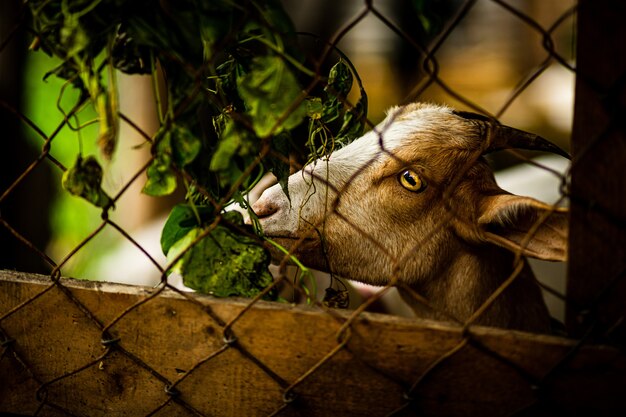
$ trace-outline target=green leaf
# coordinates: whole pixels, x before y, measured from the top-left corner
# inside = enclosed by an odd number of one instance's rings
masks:
[[[162,128],[157,134],[155,139],[156,143],[155,148],[155,159],[149,166],[147,170],[147,180],[142,192],[148,195],[155,196],[165,196],[174,192],[177,187],[177,178],[174,170],[172,164],[177,162],[179,166],[183,166],[182,162],[195,159],[198,153],[200,144],[194,145],[195,138],[190,138],[191,134],[186,130],[175,125]]]
[[[62,187],[72,194],[83,198],[98,207],[104,207],[110,205],[112,201],[110,197],[102,190],[101,186],[103,171],[95,157],[91,156],[83,158],[79,155],[74,165],[63,174],[62,181]]]
[[[244,167],[251,163],[252,158],[258,153],[257,149],[259,142],[252,132],[239,126],[235,121],[228,117],[221,132],[217,148],[213,154],[209,166],[209,170],[218,173],[219,183],[221,187],[228,187],[238,179],[242,174]]]
[[[66,51],[66,58],[69,58],[73,57],[88,47],[90,40],[87,34],[81,25],[77,14],[69,14],[66,15],[59,33],[60,37],[60,41]]]
[[[169,268],[169,272],[174,272],[182,275],[183,258],[184,258],[183,254],[192,249],[191,245],[203,229],[196,227],[195,228],[189,229],[188,232],[170,246],[166,258],[168,264],[171,264],[174,260],[178,259],[176,263]]]
[[[324,109],[321,98],[317,97],[310,97],[306,99],[307,118],[308,117],[313,120],[317,120],[321,118]]]
[[[299,97],[302,91],[294,75],[282,58],[275,56],[260,56],[252,59],[250,71],[237,78],[237,85],[239,93],[247,108],[247,113],[251,119],[255,133],[261,137],[266,137],[271,133],[276,134],[286,129],[292,129],[301,123],[306,114],[306,106],[302,102],[292,109],[293,104]]]
[[[167,256],[171,247],[177,242],[187,235],[192,229],[200,226],[203,218],[214,211],[208,206],[191,206],[187,204],[180,204],[173,207],[167,219],[162,231],[160,242],[163,253]]]
[[[276,177],[282,189],[288,200],[290,200],[290,197],[288,187],[288,178],[290,174],[290,166],[288,162],[281,158],[277,158],[270,155],[265,161],[267,167]],[[288,156],[291,149],[291,135],[287,132],[282,132],[281,134],[277,135],[272,138],[272,147],[277,153],[284,156]]]
[[[289,16],[285,11],[280,0],[266,0],[261,3],[262,11],[264,20],[278,33],[283,34],[294,34],[296,31],[294,25]]]
[[[325,90],[330,94],[337,96],[345,96],[350,92],[353,82],[353,75],[347,64],[342,60],[341,60],[332,67],[329,73],[328,81]]]
[[[180,268],[185,285],[200,292],[214,295],[220,297],[237,296],[252,297],[256,295],[273,282],[273,278],[267,269],[270,261],[267,251],[263,248],[252,238],[237,234],[226,226],[220,224],[205,237],[185,252]],[[229,212],[224,214],[225,220],[236,225],[244,225],[241,216],[238,212]],[[192,229],[184,239],[191,242],[201,233],[203,229]],[[277,295],[272,290],[266,298],[275,299]]]
[[[229,166],[233,157],[238,154],[242,145],[246,142],[245,131],[238,128],[232,119],[228,118],[221,132],[217,149],[216,150],[211,159],[210,168],[213,171],[219,171],[226,170]]]
[[[167,155],[161,155],[156,158],[149,166],[147,170],[147,176],[148,178],[142,192],[148,195],[155,196],[165,196],[175,192],[177,185],[177,179],[175,173],[170,166],[171,158]]]
[[[225,10],[213,10],[208,13],[202,13],[198,16],[200,29],[200,34],[203,46],[203,54],[206,61],[210,60],[217,51],[215,47],[229,32],[231,30],[233,9],[226,8]],[[206,3],[211,4],[211,2]]]
[[[189,129],[179,125],[173,125],[171,129],[168,133],[170,136],[172,151],[176,164],[182,167],[191,163],[197,157],[200,152],[202,147],[200,139],[189,131]]]
[[[353,77],[349,68],[345,62],[341,60],[332,67],[329,73],[327,85],[324,89],[327,95],[327,100],[324,101],[321,118],[324,123],[329,123],[339,118],[343,109],[344,105],[341,99],[345,100],[346,96],[351,90],[353,82]]]
[[[365,125],[365,120],[367,109],[367,97],[363,91],[361,97],[355,106],[356,107],[350,109],[344,114],[343,123],[337,135],[336,139],[341,145],[345,145],[349,143],[362,135]]]

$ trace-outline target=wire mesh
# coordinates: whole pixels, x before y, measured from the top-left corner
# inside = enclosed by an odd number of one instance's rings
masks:
[[[98,378],[97,370],[106,367],[120,376],[118,390],[128,389],[134,380],[150,399],[137,408],[139,414],[177,413],[183,415],[229,414],[228,410],[214,410],[186,388],[202,368],[228,374],[228,365],[243,359],[251,378],[242,389],[241,402],[232,406],[244,411],[254,398],[262,398],[264,414],[274,415],[307,413],[307,405],[314,402],[306,393],[320,371],[336,364],[336,358],[350,354],[355,366],[368,368],[374,382],[395,397],[375,411],[385,415],[401,415],[424,412],[432,400],[421,395],[428,384],[472,352],[479,352],[489,366],[512,369],[536,395],[521,408],[508,410],[514,416],[547,409],[558,415],[546,386],[582,348],[598,338],[597,328],[589,327],[551,363],[550,371],[540,375],[490,347],[475,326],[527,270],[527,260],[518,253],[507,277],[462,320],[402,280],[400,271],[433,235],[458,219],[463,208],[455,205],[451,197],[471,167],[459,167],[457,174],[440,193],[446,214],[402,256],[339,210],[341,197],[352,191],[349,185],[337,189],[324,178],[316,178],[337,195],[323,221],[333,215],[357,230],[375,253],[366,256],[387,256],[392,278],[362,304],[343,315],[314,297],[309,303],[329,317],[332,328],[315,358],[300,358],[308,364],[306,371],[296,375],[284,368],[272,369],[251,338],[246,317],[254,317],[261,332],[265,323],[254,312],[268,293],[284,287],[302,298],[311,299],[310,291],[286,274],[285,266],[292,258],[285,255],[272,283],[227,318],[198,297],[169,282],[168,270],[183,254],[168,263],[154,257],[123,224],[123,211],[113,220],[113,212],[142,180],[156,157],[155,153],[138,165],[133,173],[97,214],[101,219],[89,234],[62,256],[51,255],[48,248],[35,243],[5,213],[13,195],[26,184],[30,176],[47,166],[58,183],[68,168],[55,158],[54,139],[84,103],[78,102],[48,135],[17,106],[2,100],[2,111],[41,137],[40,152],[21,172],[15,174],[0,196],[3,211],[0,222],[16,244],[26,246],[33,257],[44,261],[49,271],[49,285],[16,304],[3,306],[0,315],[1,362],[8,381],[16,385],[3,390],[30,390],[34,402],[21,408],[36,415],[81,415],[81,407],[71,403],[62,387],[82,378]],[[555,7],[534,1],[536,9],[498,0],[451,2],[450,10],[435,37],[418,36],[411,28],[394,23],[398,18],[386,3],[373,1],[355,2],[354,9],[334,11],[338,29],[328,34],[307,94],[328,83],[324,64],[337,46],[350,45],[346,39],[367,21],[384,26],[406,55],[414,56],[414,73],[403,102],[444,98],[462,109],[477,112],[492,121],[505,119],[523,96],[553,67],[576,75],[576,67],[556,37],[562,31],[573,31],[577,6],[559,1],[561,8],[551,15],[542,12]],[[401,376],[385,369],[385,363],[373,363],[359,351],[359,344],[380,343],[374,340],[362,340],[358,330],[367,310],[393,288],[398,288],[418,307],[461,328],[460,338],[440,349],[435,360],[420,364],[419,372]],[[455,85],[454,72],[442,65],[455,50],[447,46],[470,34],[466,20],[484,17],[486,8],[505,14],[524,36],[521,44],[536,42],[533,59],[517,77],[519,81],[495,100],[485,96],[473,97],[471,88]],[[146,290],[145,295],[127,299],[107,312],[82,298],[61,276],[69,263],[80,254],[90,254],[90,244],[106,230],[117,233],[143,255],[161,278],[157,286]],[[24,336],[5,331],[52,293],[59,303],[69,304],[81,331],[76,337],[77,351],[87,355],[66,368],[46,370],[45,350],[35,354],[29,349],[38,332],[45,333],[46,322],[27,330]],[[192,309],[203,312],[210,324],[202,329],[190,324],[192,338],[202,337],[205,348],[193,363],[187,363],[176,372],[155,367],[157,352],[173,353],[187,342],[183,340],[167,340],[167,335],[149,335],[126,325],[156,305],[172,317],[177,309],[169,309],[162,296],[172,292]],[[219,213],[239,187],[267,155],[285,159],[284,155],[274,155],[267,141],[222,199],[203,189],[199,191]],[[569,197],[569,169],[562,174],[529,159],[528,155],[510,150],[507,158],[522,160],[546,170],[560,181],[559,198],[546,215],[535,220],[527,240]],[[127,114],[120,113],[121,123],[154,149],[155,134],[149,134]],[[24,7],[18,24],[1,38],[0,54],[6,54],[17,33],[28,26]],[[192,241],[192,248],[220,224],[221,216]],[[192,183],[194,178],[183,169],[175,171],[178,181]],[[109,391],[108,399],[91,399],[93,404],[115,404],[117,398]],[[246,396],[246,391],[255,392],[255,379],[273,388]],[[567,302],[565,293],[542,283],[545,290]],[[606,341],[623,320],[623,313],[604,334]],[[160,344],[153,350],[137,342],[142,337]],[[579,309],[594,312],[604,300],[599,293],[594,305]],[[610,291],[625,276],[622,270],[604,291]],[[285,122],[299,104],[295,102],[277,125]],[[612,124],[619,123],[619,107],[614,107]],[[191,96],[202,94],[200,82],[192,88]],[[232,226],[245,235],[258,239],[243,227]],[[362,169],[353,174],[348,185],[364,174]],[[476,50],[490,60],[489,53],[478,44]],[[355,108],[352,96],[342,99],[343,103]],[[585,148],[576,154],[573,163],[584,158]],[[390,160],[398,157],[381,147],[379,153],[387,153]],[[296,253],[303,239],[289,249]],[[159,317],[146,316],[145,321],[159,321]],[[297,170],[307,165],[295,163]],[[185,64],[185,71],[196,71]],[[374,120],[365,122],[372,129]],[[357,37],[354,48],[363,40]],[[303,102],[306,93],[297,98]],[[602,133],[595,141],[603,141]]]

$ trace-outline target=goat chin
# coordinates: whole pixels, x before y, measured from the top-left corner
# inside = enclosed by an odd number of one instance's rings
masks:
[[[269,250],[274,264],[279,264],[286,260],[291,264],[286,256],[284,251],[277,248],[277,244],[288,251],[290,256],[294,256],[299,260],[305,260],[306,265],[311,268],[324,272],[330,272],[326,261],[322,246],[318,239],[291,237],[279,237],[265,236],[274,243],[266,243],[265,247]]]
[[[390,110],[386,119],[371,131],[322,160],[315,161],[288,178],[289,199],[278,185],[268,188],[253,206],[264,232],[306,265],[335,273],[343,277],[378,285],[403,282],[404,295],[418,315],[502,327],[544,332],[548,331],[550,318],[529,266],[517,267],[517,261],[526,256],[550,260],[564,260],[567,249],[567,210],[548,205],[528,197],[515,196],[499,188],[482,154],[514,146],[547,150],[563,155],[567,154],[543,138],[495,123],[484,117],[435,105],[414,103]],[[474,317],[476,310],[513,274],[512,282],[480,316]],[[425,297],[433,310],[416,301],[416,294]],[[271,248],[275,259],[284,259],[284,252]]]

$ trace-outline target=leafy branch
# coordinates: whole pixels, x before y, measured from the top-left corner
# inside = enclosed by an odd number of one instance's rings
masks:
[[[186,202],[174,208],[165,225],[161,240],[163,252],[171,259],[174,252],[179,259],[175,266],[182,272],[185,284],[200,291],[222,296],[231,295],[253,296],[272,282],[267,269],[269,258],[259,239],[238,231],[246,228],[235,214],[223,212],[224,203],[234,200],[246,207],[245,193],[267,172],[274,172],[286,193],[290,153],[304,143],[309,150],[309,160],[327,155],[335,148],[351,141],[362,133],[367,109],[367,97],[358,76],[345,57],[338,60],[325,78],[305,59],[292,23],[278,0],[265,0],[237,2],[230,0],[161,0],[33,0],[28,3],[32,16],[33,48],[61,59],[61,64],[46,74],[63,78],[81,93],[81,100],[88,100],[96,111],[100,128],[97,140],[104,159],[115,157],[119,122],[116,72],[152,75],[161,126],[151,141],[152,160],[147,169],[143,193],[154,196],[167,196],[181,186],[186,187]],[[113,208],[114,201],[100,188],[102,172],[97,156],[78,154],[75,165],[64,174],[63,185],[66,190],[106,210]],[[359,85],[359,97],[353,107],[348,100],[355,74]],[[163,95],[157,87],[159,76],[165,80],[166,88]]]

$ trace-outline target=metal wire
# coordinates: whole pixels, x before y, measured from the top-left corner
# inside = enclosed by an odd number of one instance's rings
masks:
[[[248,334],[238,332],[238,325],[274,286],[294,285],[282,275],[273,285],[243,306],[235,316],[225,319],[192,296],[173,287],[167,281],[167,272],[172,265],[160,265],[122,225],[109,219],[110,205],[101,211],[102,221],[88,236],[59,259],[32,243],[0,211],[0,226],[14,236],[15,243],[27,247],[35,258],[42,259],[51,268],[49,285],[10,308],[3,306],[0,312],[0,365],[15,360],[34,382],[37,405],[35,413],[43,413],[47,408],[66,415],[75,415],[75,411],[66,408],[51,388],[64,381],[87,374],[115,355],[121,355],[131,367],[147,371],[148,377],[161,387],[165,394],[145,415],[157,415],[176,403],[180,412],[187,415],[208,415],[197,406],[192,393],[186,391],[185,382],[193,378],[199,369],[210,364],[217,364],[229,354],[241,355],[251,367],[274,382],[276,386],[275,406],[268,415],[292,414],[305,407],[307,384],[339,355],[348,354],[356,358],[358,366],[366,365],[373,373],[383,377],[396,392],[402,391],[403,395],[395,400],[396,407],[388,407],[387,415],[395,415],[420,410],[421,389],[454,358],[471,348],[515,371],[528,381],[529,390],[535,390],[563,371],[563,365],[588,343],[594,330],[593,319],[588,331],[556,361],[550,371],[543,375],[535,375],[514,360],[503,356],[480,341],[473,329],[474,324],[515,281],[517,275],[525,265],[521,259],[509,278],[463,323],[444,310],[437,313],[459,326],[458,340],[410,380],[398,378],[360,355],[355,343],[374,343],[355,336],[357,323],[364,319],[364,310],[383,296],[380,292],[348,316],[339,315],[318,301],[312,304],[329,316],[338,327],[330,337],[330,348],[324,351],[304,373],[286,380],[282,373],[268,366],[247,341]],[[530,14],[502,0],[470,0],[462,3],[455,14],[429,47],[396,24],[375,1],[365,1],[362,8],[354,16],[346,16],[340,28],[327,40],[312,82],[289,110],[295,109],[309,92],[323,84],[322,65],[344,38],[367,18],[375,19],[389,29],[417,55],[422,56],[423,78],[410,89],[407,99],[411,100],[422,97],[431,87],[439,87],[450,98],[475,111],[494,118],[502,117],[549,67],[556,65],[575,73],[577,69],[556,50],[554,37],[557,30],[571,23],[576,15],[576,7],[566,7],[551,25],[544,27]],[[491,2],[541,38],[540,46],[545,52],[545,57],[522,77],[499,108],[487,109],[444,79],[439,54],[477,5]],[[136,298],[105,319],[100,318],[60,278],[63,267],[81,251],[89,251],[87,244],[105,229],[116,231],[141,252],[162,278],[162,282],[144,297]],[[209,352],[173,380],[127,346],[128,338],[119,336],[120,328],[146,305],[157,302],[163,293],[175,290],[179,298],[203,312],[218,331],[209,336],[214,344]],[[29,363],[20,352],[28,348],[6,331],[4,325],[20,313],[37,305],[37,301],[54,290],[59,288],[65,296],[62,302],[72,304],[89,319],[89,327],[101,335],[94,343],[105,348],[98,355],[79,361],[80,366],[53,376],[40,368],[41,363]],[[53,155],[51,143],[82,103],[69,112],[49,136],[26,115],[8,103],[0,102],[1,110],[10,113],[44,140],[41,152],[1,193],[0,205],[10,204],[10,197],[42,163],[50,163],[56,170],[55,175],[58,179],[66,169]],[[269,143],[265,143],[260,155],[245,169],[240,181],[232,186],[225,199],[217,201],[205,190],[200,189],[215,208],[221,210],[244,180],[270,151]],[[424,295],[399,282],[399,266],[408,261],[407,255],[392,261],[397,279],[387,287],[400,287],[418,303],[432,310],[437,310]],[[589,314],[602,306],[606,294],[623,281],[626,274],[622,270],[596,297],[592,304],[579,308]],[[142,165],[113,198],[116,204],[127,196],[130,188],[145,172],[152,159]],[[155,140],[138,126],[128,115],[120,114],[120,118],[149,144]],[[390,259],[393,254],[365,230],[359,230],[365,240],[372,240],[372,246]],[[535,401],[511,413],[524,413],[541,404],[549,393],[542,393]],[[21,21],[5,39],[0,40],[0,55],[12,41],[15,33],[25,23]],[[450,205],[447,216],[436,227],[443,228],[456,216],[458,208]],[[576,156],[576,161],[605,137],[600,135]],[[459,176],[442,195],[454,192]],[[194,181],[187,173],[179,172],[180,177],[189,182]],[[190,93],[190,97],[201,93],[199,84]],[[334,211],[339,206],[340,192],[334,189],[338,196],[334,203]],[[622,227],[624,219],[614,218],[615,224]],[[423,242],[418,242],[412,250],[419,251]],[[190,74],[195,74],[196,69],[185,67]],[[565,174],[562,178],[563,185],[569,182]],[[553,175],[562,175],[546,167]],[[279,123],[289,116],[288,110]],[[567,301],[567,295],[556,293]],[[611,123],[623,123],[615,118]],[[563,186],[563,198],[568,197]],[[594,202],[576,202],[590,205]]]

